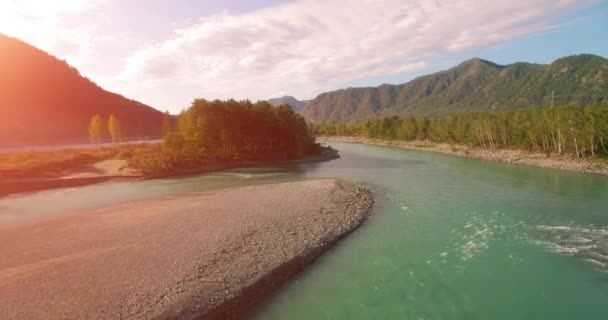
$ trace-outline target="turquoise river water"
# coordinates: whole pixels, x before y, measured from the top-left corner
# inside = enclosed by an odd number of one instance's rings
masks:
[[[385,147],[350,144],[333,144],[341,153],[341,159],[323,163],[297,165],[280,168],[243,169],[185,178],[113,183],[12,196],[0,199],[0,224],[13,223],[123,202],[147,199],[216,188],[324,177],[339,177],[366,185],[372,189],[377,197],[376,214],[365,224],[322,257],[310,268],[280,290],[256,315],[256,319],[593,319],[608,319],[608,177],[566,172],[461,158],[438,154]]]

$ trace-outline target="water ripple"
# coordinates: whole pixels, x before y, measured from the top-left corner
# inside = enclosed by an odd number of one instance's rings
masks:
[[[535,242],[541,245],[556,253],[574,256],[582,259],[593,264],[601,270],[608,272],[608,228],[604,227],[588,226],[577,226],[557,225],[553,226],[545,225],[540,225],[536,228],[541,234],[541,238]]]

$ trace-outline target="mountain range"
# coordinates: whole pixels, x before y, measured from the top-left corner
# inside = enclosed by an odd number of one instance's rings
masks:
[[[302,113],[308,121],[317,122],[334,121],[344,123],[361,121],[370,118],[397,115],[433,115],[460,112],[491,110],[510,108],[548,106],[553,102],[555,106],[566,105],[583,106],[608,104],[608,60],[597,55],[582,54],[559,59],[548,65],[527,63],[516,63],[508,65],[500,65],[483,59],[475,58],[464,62],[450,69],[417,78],[407,83],[395,85],[384,84],[377,87],[351,88],[322,93],[304,106]]]
[[[310,101],[311,100],[298,100],[295,98],[291,96],[283,96],[285,97],[271,99],[267,100],[270,104],[274,106],[285,105],[289,105],[295,112],[300,113],[303,109]]]
[[[550,64],[518,63],[503,65],[477,58],[466,61],[450,69],[417,78],[407,83],[395,85],[384,84],[377,87],[349,88],[320,94],[313,100],[298,100],[290,96],[267,100],[274,105],[288,104],[311,122],[337,121],[342,123],[357,122],[371,118],[396,115],[433,115],[462,112],[556,105],[590,106],[608,104],[608,59],[596,55],[582,54],[559,59]],[[0,147],[86,142],[88,122],[94,114],[100,114],[105,120],[112,113],[123,123],[124,139],[159,138],[163,114],[154,108],[103,89],[65,62],[20,40],[0,34]]]
[[[103,89],[87,78],[83,77],[77,70],[61,60],[20,40],[0,34],[0,138],[0,146],[28,146],[32,145],[78,143],[88,141],[88,125],[92,116],[99,113],[106,121],[112,113],[121,121],[125,139],[159,138],[163,113],[149,106]]]

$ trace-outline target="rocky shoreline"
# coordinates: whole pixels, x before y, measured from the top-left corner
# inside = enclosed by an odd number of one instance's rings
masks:
[[[267,160],[253,161],[227,162],[208,163],[194,168],[187,168],[168,173],[152,175],[147,175],[139,174],[130,170],[124,174],[114,169],[112,173],[101,172],[94,174],[88,173],[82,174],[77,171],[61,177],[55,178],[6,179],[0,180],[0,197],[19,193],[32,192],[53,189],[84,186],[111,181],[132,181],[146,179],[154,179],[176,177],[208,173],[240,168],[270,166],[275,165],[283,165],[297,163],[307,163],[329,161],[339,158],[338,151],[331,149],[325,149],[321,155],[292,160],[277,160],[271,161]]]
[[[571,171],[603,175],[608,175],[608,162],[590,159],[582,159],[567,155],[549,155],[541,153],[529,152],[520,150],[502,149],[498,149],[492,150],[468,147],[469,146],[447,144],[443,143],[435,143],[427,141],[416,141],[412,142],[383,140],[358,137],[332,136],[330,137],[318,137],[319,142],[340,142],[369,144],[396,147],[408,149],[428,151],[464,157],[533,166],[554,169]]]
[[[0,263],[0,294],[5,300],[0,306],[0,319],[37,319],[60,318],[102,319],[115,318],[145,319],[241,319],[248,316],[286,281],[309,265],[320,255],[363,223],[372,213],[374,200],[370,190],[341,180],[324,179],[234,188],[121,205],[78,214],[24,224],[0,226],[0,253],[4,258]]]

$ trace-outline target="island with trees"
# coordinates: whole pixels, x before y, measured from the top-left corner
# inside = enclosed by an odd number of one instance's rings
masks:
[[[163,122],[164,137],[162,144],[135,150],[129,160],[131,166],[146,174],[163,174],[195,170],[207,164],[225,164],[285,161],[321,156],[324,152],[332,154],[328,148],[324,149],[317,143],[304,118],[286,105],[274,107],[265,101],[254,103],[249,101],[221,100],[208,101],[203,99],[195,99],[189,108],[178,115],[174,126],[168,117]]]
[[[165,112],[158,126],[163,132],[163,140],[135,144],[123,142],[123,130],[129,130],[130,122],[124,122],[113,114],[108,115],[96,114],[89,120],[87,135],[92,146],[84,149],[69,149],[44,152],[29,152],[0,155],[0,171],[2,194],[51,188],[82,185],[116,179],[133,179],[201,173],[244,166],[253,166],[300,161],[316,161],[332,159],[338,156],[336,151],[328,147],[321,147],[315,140],[314,134],[302,116],[296,113],[287,105],[273,106],[264,101],[257,102],[228,100],[224,101],[195,99],[191,106],[175,117]]]

